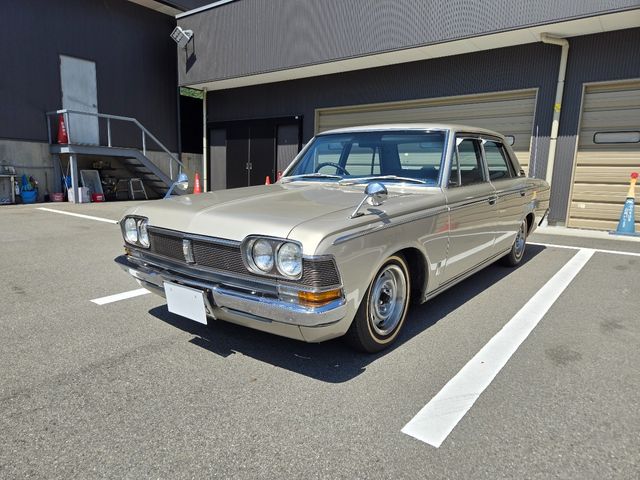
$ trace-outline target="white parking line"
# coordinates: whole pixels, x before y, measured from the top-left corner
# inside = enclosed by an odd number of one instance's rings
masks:
[[[59,210],[42,207],[37,207],[36,209],[60,214],[72,216],[87,219],[104,222],[114,224],[118,224],[118,221],[101,217],[98,217],[81,214],[75,213]]]
[[[531,242],[527,242],[528,245],[542,246],[545,247],[566,249],[577,250],[583,249],[583,247],[572,246],[542,243]],[[599,253],[616,254],[621,255],[636,256],[640,257],[640,253],[613,250],[601,249],[592,249],[594,252]]]
[[[404,426],[401,432],[438,448],[488,386],[562,293],[593,255],[596,250],[583,248],[548,281],[494,337],[427,403],[411,421]]]
[[[90,301],[98,305],[103,305],[127,299],[136,297],[150,293],[147,289],[142,288],[134,290],[99,298]]]

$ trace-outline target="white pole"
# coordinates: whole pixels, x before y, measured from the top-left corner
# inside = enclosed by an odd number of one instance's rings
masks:
[[[207,193],[208,177],[208,159],[207,151],[208,153],[207,136],[207,91],[206,86],[203,90],[203,103],[202,101],[203,109],[202,113],[203,131],[203,163],[202,168],[203,174],[202,191]]]
[[[552,36],[545,33],[541,33],[540,38],[543,43],[558,45],[562,47],[560,65],[558,73],[558,77],[551,133],[548,158],[546,170],[546,180],[551,185],[557,145],[557,140],[559,125],[563,92],[565,80],[569,46],[569,42],[565,39]]]

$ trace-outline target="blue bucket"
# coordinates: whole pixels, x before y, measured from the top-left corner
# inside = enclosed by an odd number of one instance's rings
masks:
[[[37,198],[37,190],[24,190],[21,192],[22,202],[26,204],[35,203]]]

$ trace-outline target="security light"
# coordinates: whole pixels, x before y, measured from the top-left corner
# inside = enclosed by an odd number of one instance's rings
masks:
[[[177,44],[181,48],[186,48],[189,42],[193,36],[193,30],[183,30],[180,26],[176,26],[172,32],[170,36]]]

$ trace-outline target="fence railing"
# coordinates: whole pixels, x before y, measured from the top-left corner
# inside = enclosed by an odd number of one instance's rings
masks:
[[[66,130],[67,144],[74,145],[88,145],[112,147],[135,148],[141,151],[148,158],[147,153],[148,149],[147,140],[151,140],[156,146],[168,156],[169,162],[169,177],[175,181],[184,167],[183,163],[161,142],[135,118],[106,114],[62,109],[46,113],[47,128],[49,144],[57,143],[57,134],[60,116],[62,116]],[[73,129],[86,130],[86,125],[75,125],[77,117],[96,118],[97,134],[96,141],[88,142]],[[126,140],[120,143],[114,142],[112,128],[113,124],[124,124],[134,127],[136,131],[124,133],[120,132]],[[140,137],[140,143],[132,146],[130,140]],[[106,141],[102,134],[106,132]],[[174,169],[178,170],[174,176]]]

